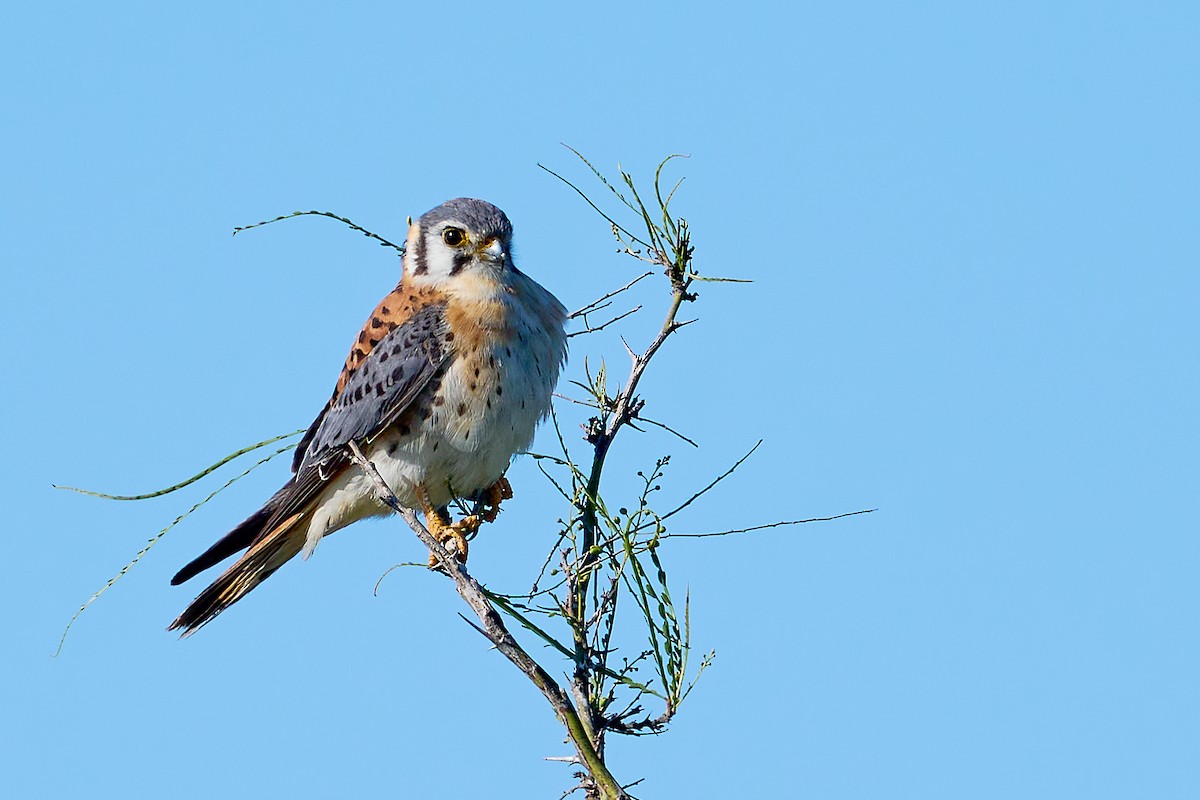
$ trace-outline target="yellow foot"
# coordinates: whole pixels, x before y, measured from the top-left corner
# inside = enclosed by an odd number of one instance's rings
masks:
[[[486,522],[494,522],[499,514],[502,500],[513,498],[513,491],[511,485],[505,476],[501,476],[494,484],[485,490],[481,503],[482,507],[478,515]]]
[[[424,487],[417,486],[416,493],[426,519],[426,525],[431,535],[440,543],[444,545],[453,542],[455,546],[452,551],[459,562],[466,563],[468,555],[468,545],[466,536],[475,532],[479,526],[479,518],[473,515],[465,518],[451,525],[441,512],[433,506]],[[438,558],[431,553],[429,559],[429,567],[438,566]]]

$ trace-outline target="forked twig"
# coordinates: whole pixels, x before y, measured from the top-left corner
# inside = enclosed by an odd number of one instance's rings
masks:
[[[609,292],[568,315],[568,319],[574,319],[597,309],[608,300],[630,289],[640,281],[654,274],[651,270],[643,273],[618,289]]]
[[[603,330],[611,325],[624,319],[641,310],[642,304],[612,318],[601,324],[593,326],[588,323],[586,313],[583,317],[585,325],[584,329],[567,334],[568,339],[577,336],[597,332]]]

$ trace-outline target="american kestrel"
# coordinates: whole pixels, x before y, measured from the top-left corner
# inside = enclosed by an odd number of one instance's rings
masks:
[[[409,227],[400,283],[373,311],[353,345],[332,396],[298,444],[292,467],[293,476],[265,505],[178,572],[171,582],[175,586],[243,549],[247,551],[194,600],[169,627],[190,634],[251,591],[296,554],[310,555],[322,537],[364,518],[390,513],[378,497],[373,482],[350,459],[351,442],[374,464],[402,505],[424,513],[430,532],[442,542],[454,542],[459,559],[466,561],[466,534],[479,526],[475,514],[451,525],[447,506],[456,500],[483,499],[483,519],[494,519],[500,500],[512,495],[504,474],[514,454],[530,446],[537,423],[549,413],[552,392],[566,355],[565,308],[552,294],[517,269],[512,258],[512,225],[501,209],[479,199],[452,199],[425,214]]]

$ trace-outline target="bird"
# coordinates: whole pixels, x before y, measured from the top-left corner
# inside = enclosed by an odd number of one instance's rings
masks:
[[[372,463],[402,506],[423,513],[429,532],[465,563],[468,553],[466,536],[498,514],[500,502],[513,495],[505,474],[514,455],[530,447],[537,424],[549,414],[553,390],[566,359],[566,310],[555,296],[517,268],[512,257],[512,223],[501,209],[483,200],[456,197],[410,222],[398,286],[380,301],[353,342],[331,397],[296,446],[290,479],[255,512],[173,576],[172,585],[180,584],[244,550],[168,627],[188,637],[245,596],[296,555],[310,556],[322,538],[361,519],[392,513],[375,491],[377,485],[353,459],[355,450]],[[449,505],[475,499],[477,512],[452,523]]]

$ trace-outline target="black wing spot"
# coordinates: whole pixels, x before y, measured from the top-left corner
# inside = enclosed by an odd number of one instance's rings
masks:
[[[310,429],[298,469],[313,465],[315,460],[334,452],[342,453],[347,441],[374,437],[387,424],[394,433],[402,427],[410,433],[421,429],[421,419],[435,418],[430,401],[444,378],[444,361],[448,348],[443,346],[447,327],[444,304],[433,304],[417,310],[412,318],[398,326],[379,310],[368,321],[351,353],[350,362],[356,368],[345,372],[340,380],[342,388]],[[372,352],[378,346],[379,354]]]

